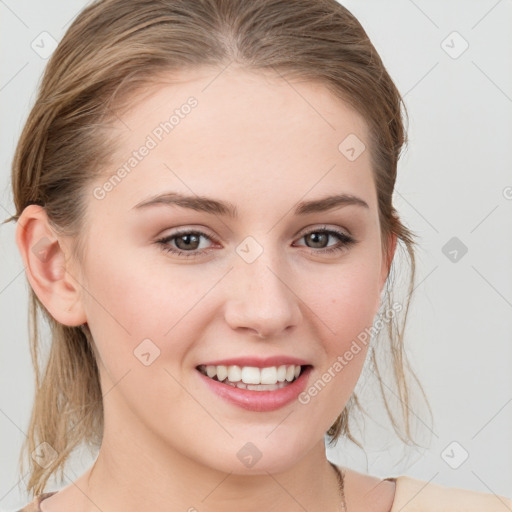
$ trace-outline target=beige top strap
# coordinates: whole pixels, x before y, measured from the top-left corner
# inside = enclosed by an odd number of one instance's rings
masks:
[[[395,481],[396,488],[394,502],[390,512],[485,512],[512,512],[512,500],[502,496],[463,489],[449,487],[417,479],[407,476],[385,479]]]

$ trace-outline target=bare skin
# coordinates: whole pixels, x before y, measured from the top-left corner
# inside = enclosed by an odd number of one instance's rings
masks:
[[[21,219],[17,239],[31,285],[55,319],[67,325],[88,324],[94,339],[104,397],[105,428],[103,442],[95,465],[71,485],[41,503],[43,512],[135,511],[192,510],[206,511],[307,510],[311,512],[341,510],[336,474],[326,459],[324,435],[346,404],[358,380],[368,348],[364,344],[321,391],[304,404],[296,400],[276,410],[261,412],[246,410],[224,400],[206,387],[196,367],[204,362],[233,357],[293,356],[306,360],[311,367],[307,388],[323,377],[363,330],[372,326],[397,240],[390,240],[390,253],[383,254],[376,193],[368,148],[351,162],[338,146],[352,133],[369,148],[365,120],[319,84],[306,82],[291,84],[279,77],[228,69],[219,75],[218,69],[184,73],[178,83],[160,83],[136,98],[114,127],[111,163],[89,189],[84,235],[85,258],[78,262],[71,257],[72,240],[53,233],[40,206],[28,206]],[[349,512],[390,512],[395,484],[346,469],[345,493]],[[237,218],[163,204],[137,208],[140,203],[165,191],[217,199],[236,206]],[[299,202],[322,199],[338,193],[357,197],[360,202],[300,215],[294,211]],[[150,136],[157,142],[115,186],[104,185]],[[198,103],[172,129],[158,140],[156,128],[192,96]],[[161,249],[164,245],[185,254],[184,238],[168,238],[179,230],[202,234],[194,255],[186,258]],[[236,455],[249,441],[263,455],[253,467],[245,467]],[[148,338],[159,355],[147,366],[133,352]],[[262,251],[250,264],[236,250],[249,236]],[[52,243],[51,257],[39,260],[30,249],[45,236]],[[333,230],[354,238],[356,243],[343,245]],[[317,236],[322,228],[330,231],[330,235]]]
[[[347,512],[390,512],[395,494],[395,483],[338,466],[343,471],[345,502]],[[58,494],[44,500],[41,504],[41,512],[48,512],[68,510],[72,507],[76,511],[86,512],[99,510],[96,506],[84,499],[84,495],[88,495],[88,481],[92,467],[74,482],[58,492]],[[341,500],[340,495],[337,491],[337,479],[327,478],[329,487],[328,493],[331,499],[331,503],[324,510],[340,511]],[[321,489],[311,489],[315,501],[319,498]],[[291,507],[286,510],[304,510],[299,506],[290,502]],[[168,504],[167,510],[171,509]]]

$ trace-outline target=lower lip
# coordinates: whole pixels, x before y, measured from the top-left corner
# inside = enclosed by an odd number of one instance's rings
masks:
[[[301,392],[305,389],[308,377],[312,366],[308,366],[295,381],[280,389],[272,391],[255,391],[237,388],[212,379],[206,376],[197,370],[198,374],[214,393],[230,403],[247,410],[259,412],[273,411],[282,408],[297,399]]]

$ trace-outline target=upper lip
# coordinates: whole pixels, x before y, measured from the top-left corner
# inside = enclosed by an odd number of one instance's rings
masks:
[[[254,367],[260,368],[287,365],[305,366],[311,364],[304,360],[294,357],[282,355],[283,356],[275,356],[264,358],[253,356],[238,357],[234,358],[210,361],[201,364],[205,366],[218,366],[222,365],[227,366]]]

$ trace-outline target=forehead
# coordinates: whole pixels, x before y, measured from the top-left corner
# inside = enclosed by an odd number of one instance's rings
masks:
[[[119,116],[113,127],[114,142],[111,163],[102,180],[124,166],[123,182],[110,193],[112,197],[121,195],[134,204],[146,193],[154,193],[164,188],[207,195],[212,189],[225,192],[250,190],[252,195],[278,189],[280,198],[303,196],[315,187],[316,195],[335,190],[361,195],[365,191],[369,203],[373,189],[368,143],[367,126],[361,116],[319,82],[287,78],[276,73],[228,69],[204,69],[163,75],[142,93],[134,94],[129,100],[130,107]]]

